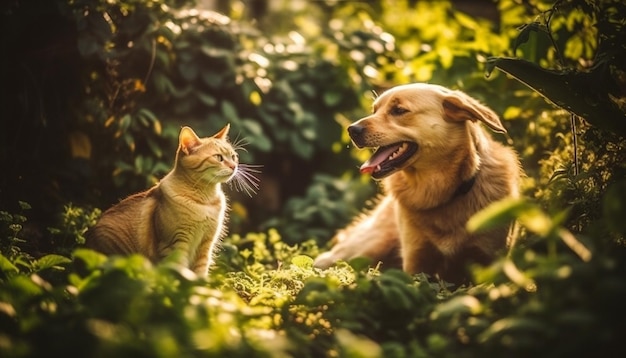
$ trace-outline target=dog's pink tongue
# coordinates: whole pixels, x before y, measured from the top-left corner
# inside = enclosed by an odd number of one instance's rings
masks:
[[[361,174],[369,174],[373,173],[376,169],[378,165],[379,165],[389,157],[398,147],[393,146],[389,146],[391,147],[380,148],[373,154],[371,158],[361,165],[360,170]]]

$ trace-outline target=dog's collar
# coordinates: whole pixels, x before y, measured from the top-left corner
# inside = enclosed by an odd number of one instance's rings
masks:
[[[454,193],[452,197],[452,199],[454,199],[460,196],[467,194],[472,188],[476,180],[476,175],[475,175],[470,178],[470,179],[463,181]]]

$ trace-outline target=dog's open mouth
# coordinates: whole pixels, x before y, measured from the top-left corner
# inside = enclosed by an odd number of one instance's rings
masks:
[[[366,161],[360,168],[360,172],[364,174],[367,173],[371,174],[374,179],[381,179],[401,168],[405,162],[417,152],[418,146],[415,142],[398,142],[390,145],[379,147],[369,160]]]

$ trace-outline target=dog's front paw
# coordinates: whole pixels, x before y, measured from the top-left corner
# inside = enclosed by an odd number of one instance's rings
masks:
[[[315,259],[313,266],[317,268],[324,269],[326,269],[334,264],[338,259],[334,257],[332,250],[321,254]]]

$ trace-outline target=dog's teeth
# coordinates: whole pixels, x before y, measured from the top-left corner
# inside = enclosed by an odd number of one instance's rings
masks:
[[[391,159],[392,159],[399,156],[400,155],[406,150],[407,145],[406,143],[402,143],[400,147],[394,152],[390,158]]]
[[[404,153],[407,149],[408,148],[408,144],[405,142],[403,142],[395,151],[388,156],[387,160],[392,160]]]
[[[381,167],[382,166],[378,165],[375,170],[376,172],[381,170]]]

